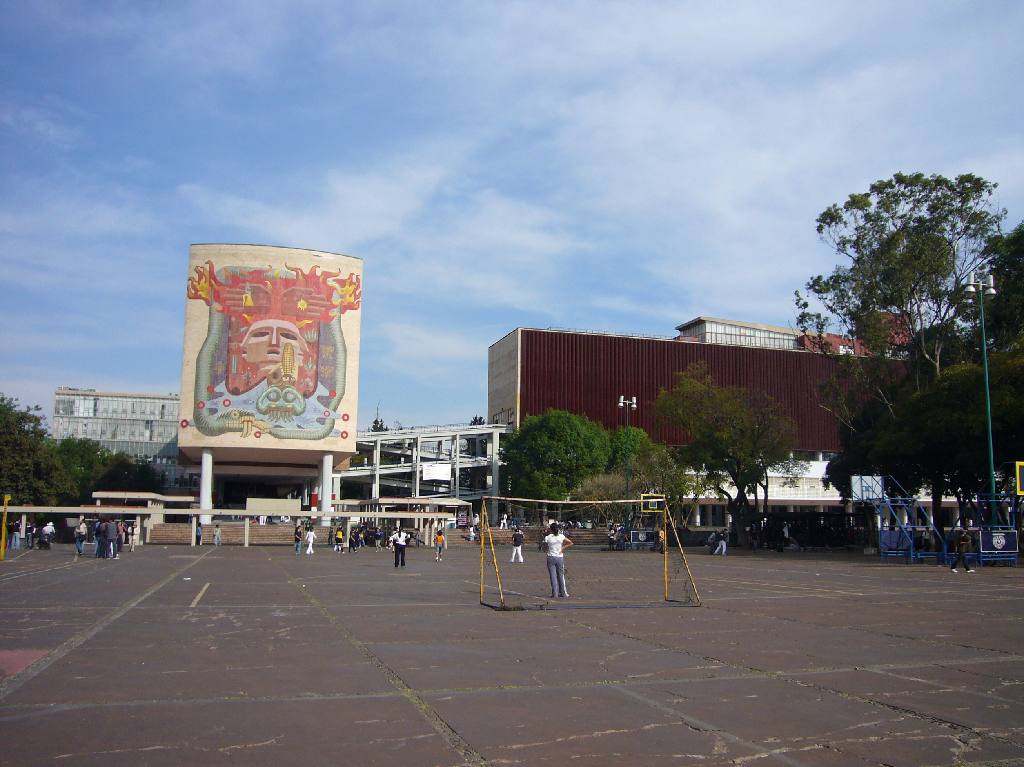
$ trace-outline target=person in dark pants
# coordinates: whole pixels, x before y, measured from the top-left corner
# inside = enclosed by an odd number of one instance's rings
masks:
[[[951,572],[958,572],[957,567],[962,561],[967,573],[975,572],[968,564],[965,555],[970,550],[971,542],[971,537],[969,532],[963,528],[958,526],[951,533],[951,542],[955,549],[957,556],[951,567]]]
[[[97,520],[94,529],[95,551],[95,558],[107,558],[108,554],[108,546],[106,538],[106,527],[103,520]]]
[[[394,549],[395,559],[395,567],[405,567],[405,553],[406,547],[409,537],[400,527],[391,537],[390,539]]]

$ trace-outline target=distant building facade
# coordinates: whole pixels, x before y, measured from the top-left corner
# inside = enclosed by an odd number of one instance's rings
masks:
[[[565,330],[517,328],[490,347],[488,365],[488,413],[491,422],[518,426],[525,417],[556,408],[583,415],[612,429],[624,424],[618,399],[636,397],[639,405],[630,422],[648,432],[654,439],[672,444],[686,442],[683,432],[655,421],[653,404],[662,389],[672,389],[676,375],[696,363],[704,363],[716,383],[763,391],[782,404],[785,413],[798,424],[798,452],[809,460],[825,460],[841,448],[837,421],[823,406],[819,388],[836,370],[835,360],[809,351],[806,337],[792,329],[701,316],[677,327],[678,336],[654,337]]]
[[[137,460],[149,462],[155,470],[166,475],[166,484],[170,487],[182,485],[183,472],[178,466],[177,436],[179,425],[179,398],[177,394],[164,394],[111,392],[85,388],[59,387],[54,394],[52,433],[57,440],[73,437],[94,440],[107,450],[126,454]]]

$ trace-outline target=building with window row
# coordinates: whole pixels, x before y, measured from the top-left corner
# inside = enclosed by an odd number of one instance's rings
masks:
[[[148,461],[157,470],[167,474],[169,486],[177,483],[173,480],[179,475],[177,439],[179,416],[179,399],[177,394],[158,394],[111,392],[60,386],[55,392],[52,428],[53,437],[59,440],[72,437],[94,440],[109,451],[124,453],[138,460]]]

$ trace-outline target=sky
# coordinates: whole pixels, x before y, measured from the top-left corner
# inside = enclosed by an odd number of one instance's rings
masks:
[[[840,261],[815,233],[815,219],[826,207],[896,172],[975,173],[999,184],[997,199],[1011,228],[1024,219],[1024,143],[1020,85],[1024,77],[1024,4],[1017,2],[555,2],[378,2],[299,0],[177,2],[8,2],[0,4],[0,280],[3,291],[0,392],[50,413],[56,386],[159,393],[179,392],[188,250],[190,243],[263,243],[356,255],[364,260],[359,428],[367,428],[377,412],[390,426],[459,423],[487,413],[487,347],[517,327],[553,327],[662,336],[698,314],[793,326],[793,292]]]

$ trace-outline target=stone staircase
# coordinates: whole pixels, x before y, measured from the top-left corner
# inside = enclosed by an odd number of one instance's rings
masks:
[[[249,545],[293,545],[293,526],[288,524],[262,525],[250,523]],[[147,543],[159,545],[190,545],[191,525],[187,523],[154,523]],[[238,522],[220,523],[222,545],[244,545],[244,523]],[[213,541],[214,524],[203,525],[203,545],[212,545]],[[326,540],[327,528],[317,528],[318,544]]]

